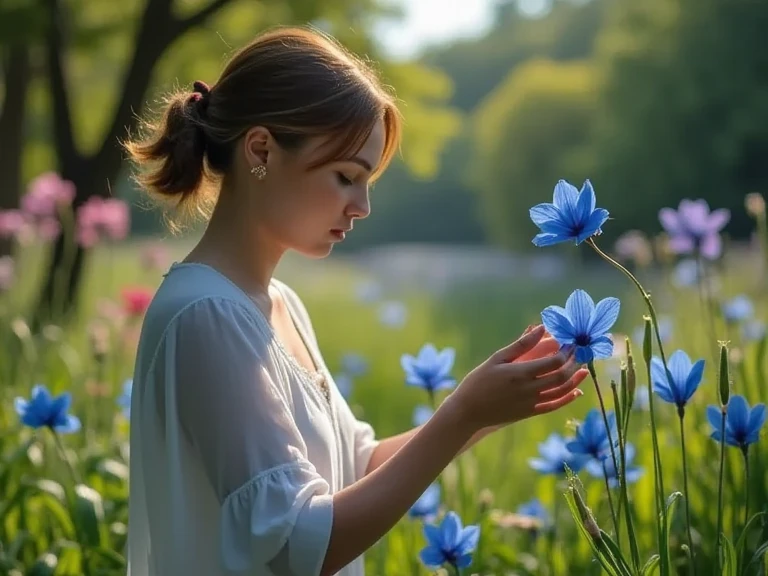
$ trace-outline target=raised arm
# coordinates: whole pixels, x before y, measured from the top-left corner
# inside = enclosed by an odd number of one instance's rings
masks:
[[[540,359],[517,363],[509,362],[533,348],[543,335],[543,329],[537,328],[506,348],[499,351],[469,374],[454,393],[441,405],[431,419],[423,426],[393,455],[364,478],[333,496],[334,513],[329,545],[320,574],[324,576],[331,576],[369,548],[392,528],[447,465],[477,432],[487,427],[517,421],[562,407],[582,394],[577,388],[588,372],[578,368],[573,359],[560,354]]]

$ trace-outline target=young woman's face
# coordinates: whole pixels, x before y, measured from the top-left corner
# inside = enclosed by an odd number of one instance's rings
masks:
[[[325,139],[312,140],[297,152],[287,152],[272,144],[267,154],[261,156],[267,168],[267,177],[254,183],[254,191],[260,198],[255,216],[261,229],[284,250],[291,249],[313,258],[322,258],[330,253],[334,244],[342,241],[352,228],[356,219],[367,217],[370,212],[368,191],[370,178],[381,160],[385,144],[385,129],[383,121],[379,121],[364,144],[354,157],[345,161],[334,162],[315,169],[308,169],[324,152]]]

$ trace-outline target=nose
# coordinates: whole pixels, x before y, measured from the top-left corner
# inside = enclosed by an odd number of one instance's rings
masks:
[[[371,210],[370,204],[368,186],[364,187],[361,187],[360,192],[355,193],[355,194],[347,208],[347,215],[350,219],[354,218],[363,219],[369,215]]]

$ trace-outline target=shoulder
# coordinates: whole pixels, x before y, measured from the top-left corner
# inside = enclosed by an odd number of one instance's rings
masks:
[[[265,321],[260,318],[254,305],[243,292],[227,279],[207,267],[179,265],[171,268],[154,297],[144,319],[139,345],[139,354],[143,350],[154,351],[170,332],[184,333],[186,342],[198,340],[203,344],[212,340],[235,336],[258,343],[268,341],[268,332],[263,325]]]

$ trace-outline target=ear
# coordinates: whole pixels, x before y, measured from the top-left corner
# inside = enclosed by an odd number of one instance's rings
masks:
[[[267,163],[268,157],[274,146],[274,140],[269,130],[261,126],[257,126],[249,129],[243,137],[243,142],[245,158],[249,166],[264,165]]]

